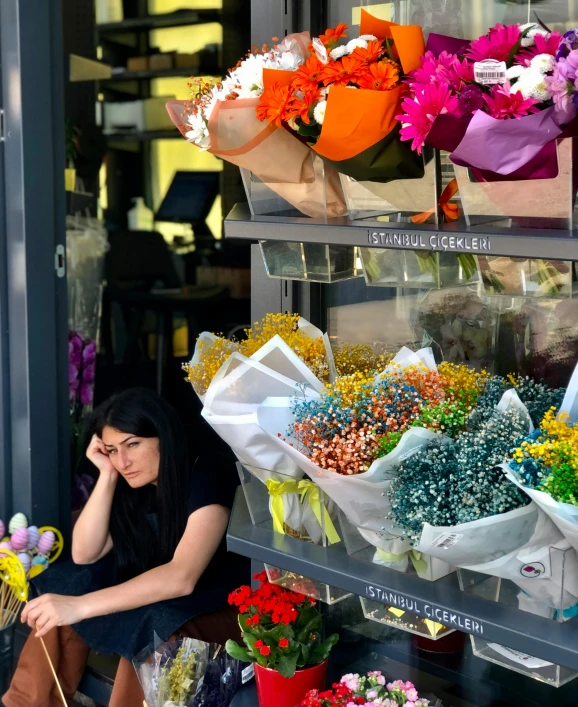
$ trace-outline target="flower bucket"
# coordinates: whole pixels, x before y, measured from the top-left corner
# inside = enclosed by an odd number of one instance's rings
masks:
[[[485,181],[479,171],[462,166],[454,165],[464,216],[468,225],[511,219],[520,227],[535,228],[571,229],[573,225],[573,216],[576,187],[574,148],[574,138],[565,138],[557,141],[558,174],[553,178],[521,180],[508,180],[507,176],[495,175],[501,179],[494,181]]]
[[[360,597],[361,608],[366,619],[416,635],[424,637],[431,641],[436,641],[456,631],[439,622],[437,616],[424,616],[417,604],[410,600],[403,607],[385,604],[366,598]]]
[[[292,678],[285,678],[279,672],[256,664],[255,670],[259,707],[297,707],[310,689],[323,689],[325,685],[327,660],[319,665],[301,670],[297,670]]]
[[[485,288],[487,294],[530,297],[549,297],[560,298],[572,296],[572,263],[568,261],[522,259],[498,256],[477,256]]]
[[[342,189],[337,172],[331,166],[325,166],[322,160],[311,151],[304,158],[305,177],[301,183],[263,181],[251,170],[241,167],[240,171],[249,206],[252,216],[295,217],[305,216],[325,220],[344,215],[346,210]]]
[[[238,462],[237,467],[252,523],[299,541],[317,544],[323,547],[342,541],[339,534],[340,524],[330,516],[335,516],[334,506],[321,490],[309,479],[291,477],[280,472],[270,472],[252,467],[250,469]],[[334,604],[352,595],[341,589],[278,567],[265,564],[268,578],[271,583],[305,595],[327,604]]]
[[[400,287],[422,289],[438,289],[445,287],[476,284],[480,281],[476,256],[464,254],[459,256],[451,253],[421,250],[420,251],[372,248],[359,248],[365,278],[367,286],[388,287]]]
[[[424,174],[421,178],[398,179],[384,183],[372,181],[355,180],[348,175],[340,174],[341,180],[350,219],[377,218],[390,215],[393,220],[399,220],[399,217],[420,214],[432,210],[432,215],[437,213],[436,204],[436,162],[430,149],[429,154],[423,156]]]
[[[577,608],[575,596],[570,592],[575,581],[573,563],[574,550],[563,542],[549,548],[549,571],[559,584],[559,591],[548,598],[545,592],[543,600],[529,595],[528,588],[537,582],[542,581],[541,576],[546,574],[543,563],[530,563],[522,567],[519,578],[514,581],[463,568],[458,569],[460,589],[467,595],[495,602],[510,609],[525,611],[545,619],[561,623],[573,618]],[[480,636],[471,634],[470,638],[474,655],[480,658],[556,688],[562,686],[578,677],[578,671],[510,648],[488,640]]]
[[[328,284],[361,276],[361,269],[358,265],[357,248],[352,246],[345,246],[309,243],[272,241],[261,241],[260,246],[267,274],[271,278],[275,278]]]

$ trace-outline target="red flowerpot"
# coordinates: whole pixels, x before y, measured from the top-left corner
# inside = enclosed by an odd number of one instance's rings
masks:
[[[326,676],[327,660],[319,665],[297,671],[292,678],[285,678],[278,671],[255,664],[255,674],[258,697],[260,707],[298,707],[308,691],[314,689],[324,689]]]

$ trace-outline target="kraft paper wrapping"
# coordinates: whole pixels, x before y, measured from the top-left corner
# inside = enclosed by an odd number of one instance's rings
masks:
[[[325,166],[323,179],[316,175],[314,161],[315,157],[309,148],[287,130],[261,122],[256,118],[256,108],[259,98],[220,102],[214,107],[208,126],[212,145],[209,152],[235,165],[249,170],[276,193],[306,215],[314,218],[335,217],[346,213],[346,207],[338,173],[329,166]],[[188,127],[185,101],[169,101],[167,109],[174,123],[184,135]]]

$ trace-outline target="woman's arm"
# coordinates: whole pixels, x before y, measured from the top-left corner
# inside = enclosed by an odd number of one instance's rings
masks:
[[[107,554],[112,549],[112,542],[109,532],[109,527],[111,508],[118,477],[118,473],[113,466],[100,439],[94,435],[87,451],[87,457],[99,469],[99,478],[88,501],[74,527],[72,541],[72,556],[74,563],[82,565],[91,564],[97,561]]]
[[[226,530],[230,510],[217,504],[200,508],[190,515],[185,532],[170,562],[146,572],[131,580],[119,585],[79,597],[68,597],[56,595],[44,595],[28,603],[22,614],[22,620],[37,630],[37,636],[43,636],[55,626],[70,625],[86,619],[140,607],[190,594],[216,551]]]

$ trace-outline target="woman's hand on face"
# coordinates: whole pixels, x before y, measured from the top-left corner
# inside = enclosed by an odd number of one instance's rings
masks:
[[[85,618],[82,603],[83,597],[76,597],[51,594],[46,594],[27,603],[22,612],[21,621],[28,624],[36,633],[37,638],[43,637],[52,629],[59,626],[67,626],[80,622]]]
[[[102,441],[96,434],[94,434],[88,447],[86,454],[87,458],[97,467],[101,475],[108,475],[112,480],[116,480],[118,477],[118,472],[112,464],[110,458]]]

